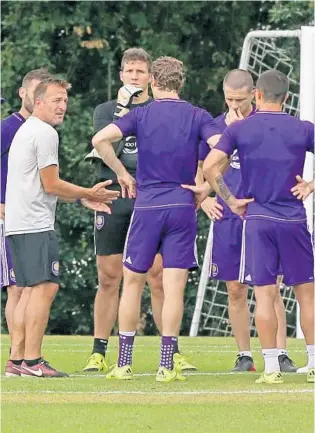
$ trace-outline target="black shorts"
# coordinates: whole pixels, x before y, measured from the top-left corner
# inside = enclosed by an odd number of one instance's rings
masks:
[[[96,255],[105,256],[119,254],[123,253],[126,238],[134,206],[135,200],[126,198],[118,198],[111,206],[112,215],[100,212],[95,213],[94,235],[95,245],[95,251]]]
[[[44,282],[49,282],[60,283],[59,273],[59,254],[58,243],[55,231],[48,231],[44,232],[12,235],[8,236],[17,286],[24,287],[37,285]]]

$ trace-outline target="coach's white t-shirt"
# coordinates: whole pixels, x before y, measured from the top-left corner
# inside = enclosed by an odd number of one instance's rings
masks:
[[[51,165],[58,165],[58,152],[59,140],[57,131],[50,125],[36,117],[30,116],[19,129],[14,137],[9,152],[7,185],[6,196],[5,225],[6,235],[10,235],[30,233],[42,232],[54,229],[55,216],[57,197],[46,193],[41,182],[40,175],[40,170]]]

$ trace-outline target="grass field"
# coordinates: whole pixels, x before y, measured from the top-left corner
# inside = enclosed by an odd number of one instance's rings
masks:
[[[2,433],[9,433],[189,433],[283,433],[310,433],[314,431],[313,385],[306,383],[306,375],[287,374],[283,385],[271,386],[253,384],[259,373],[228,374],[235,360],[236,349],[233,338],[181,337],[180,342],[182,352],[188,355],[198,368],[198,373],[187,375],[186,381],[167,384],[155,383],[155,376],[159,355],[159,339],[155,337],[136,337],[134,360],[135,381],[121,382],[106,380],[104,375],[84,375],[81,371],[90,352],[92,337],[45,337],[43,355],[54,367],[70,373],[71,377],[63,379],[9,378],[2,377]],[[306,359],[303,340],[290,340],[288,344],[291,356],[299,366],[305,365]],[[257,340],[252,339],[257,371],[262,371],[263,364]],[[111,338],[108,356],[109,363],[115,363],[118,338]],[[2,372],[8,355],[9,341],[7,336],[2,336]]]

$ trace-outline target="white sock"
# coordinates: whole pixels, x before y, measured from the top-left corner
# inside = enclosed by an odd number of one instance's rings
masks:
[[[315,349],[315,345],[307,345],[306,348],[307,346],[308,362],[308,368],[314,368],[315,364],[314,366]]]
[[[135,336],[136,332],[137,331],[119,331],[119,334],[125,336]]]
[[[286,349],[278,349],[278,356],[283,355],[289,356],[288,355],[288,353]]]
[[[278,349],[274,348],[275,349],[264,349],[262,350],[262,354],[264,358],[265,366],[265,373],[270,374],[270,373],[279,372],[280,370],[279,362],[278,357]]]
[[[239,357],[244,356],[246,356],[252,358],[252,355],[251,351],[239,351],[238,354]]]

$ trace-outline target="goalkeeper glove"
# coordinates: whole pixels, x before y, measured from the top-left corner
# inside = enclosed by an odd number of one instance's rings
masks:
[[[117,99],[117,103],[113,119],[116,120],[122,117],[126,114],[128,113],[134,97],[138,97],[143,91],[143,89],[130,85],[126,85],[122,87],[121,87],[118,93]]]

